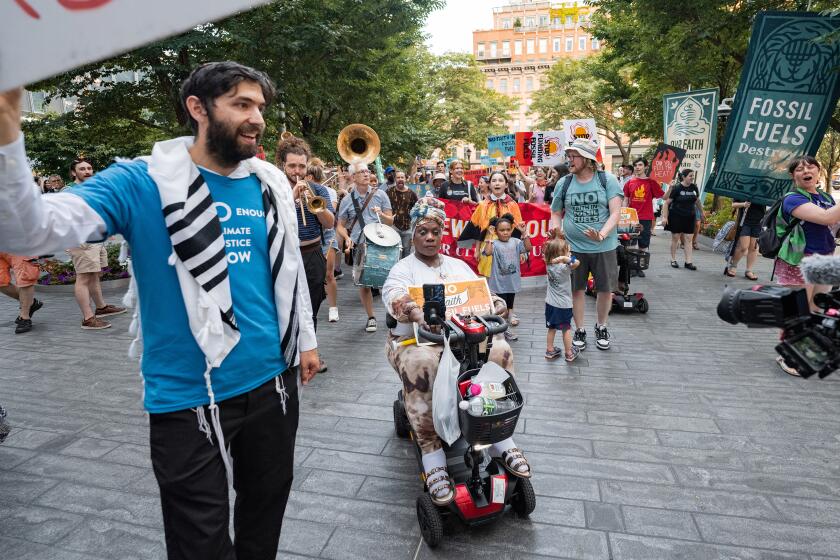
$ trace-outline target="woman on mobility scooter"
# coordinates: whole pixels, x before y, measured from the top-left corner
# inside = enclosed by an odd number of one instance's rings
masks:
[[[466,263],[439,253],[446,216],[443,204],[435,199],[423,197],[411,210],[414,252],[397,263],[391,271],[382,289],[382,298],[389,312],[397,320],[397,327],[390,330],[386,348],[387,359],[402,380],[406,413],[422,453],[422,460],[428,492],[434,504],[440,506],[448,505],[455,497],[454,486],[447,471],[447,464],[441,441],[435,431],[432,414],[432,390],[443,348],[439,345],[430,346],[402,345],[398,343],[414,337],[412,323],[424,324],[424,312],[409,295],[408,287],[426,284],[468,280],[479,278]],[[530,465],[512,440],[512,437],[492,445],[492,454],[501,457],[507,471],[520,478],[531,478]],[[489,359],[510,372],[514,371],[512,349],[500,334],[493,341]],[[507,313],[503,299],[493,296],[495,314],[503,316]]]

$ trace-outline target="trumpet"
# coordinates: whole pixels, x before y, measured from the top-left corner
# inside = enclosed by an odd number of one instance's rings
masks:
[[[311,214],[316,214],[322,211],[326,208],[326,201],[324,197],[318,195],[310,183],[305,178],[297,177],[297,183],[303,181],[307,187],[300,192],[301,214],[303,225],[306,226],[307,222],[304,210],[304,204]]]

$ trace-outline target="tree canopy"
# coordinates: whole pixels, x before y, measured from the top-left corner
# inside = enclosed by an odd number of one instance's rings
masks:
[[[442,6],[442,0],[280,0],[88,66],[84,66],[29,87],[56,96],[78,98],[75,112],[30,120],[24,124],[29,152],[42,172],[65,172],[67,162],[82,152],[100,166],[115,156],[131,157],[149,152],[152,142],[190,132],[178,96],[180,83],[196,65],[207,61],[232,59],[265,71],[277,85],[278,97],[266,113],[267,128],[263,143],[270,158],[280,130],[284,127],[307,140],[321,157],[336,160],[335,139],[342,126],[358,121],[373,127],[381,137],[383,160],[404,163],[454,140],[483,142],[488,134],[500,132],[509,106],[507,99],[484,88],[480,73],[471,57],[459,55],[432,56],[423,46],[422,26],[429,12]],[[134,73],[136,80],[119,79]]]

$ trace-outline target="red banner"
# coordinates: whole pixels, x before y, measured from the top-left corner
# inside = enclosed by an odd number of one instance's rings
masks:
[[[651,163],[649,177],[661,184],[670,184],[673,180],[686,153],[685,149],[661,143],[657,147],[657,148]]]
[[[521,265],[521,276],[525,277],[545,275],[545,265],[542,253],[542,247],[546,239],[550,226],[551,214],[549,206],[529,203],[520,203],[519,206],[523,220],[526,225],[526,232],[531,237],[532,249],[526,262]],[[476,206],[464,203],[446,200],[441,201],[445,203],[447,219],[442,242],[441,253],[458,258],[468,264],[473,270],[477,271],[476,246],[458,247],[458,238],[471,217]]]
[[[489,175],[489,169],[481,167],[483,168],[472,169],[468,171],[465,171],[464,175],[465,179],[471,182],[477,186],[480,177],[485,175]]]
[[[518,132],[515,134],[516,150],[516,159],[522,167],[528,166],[529,167],[533,165],[532,140],[534,133],[530,131],[528,132]]]

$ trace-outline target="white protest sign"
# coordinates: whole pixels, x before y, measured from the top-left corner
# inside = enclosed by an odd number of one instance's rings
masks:
[[[564,140],[564,135],[562,130],[549,130],[547,131],[535,131],[532,140],[532,157],[533,165],[544,166],[553,166],[565,161],[564,150],[566,146]]]
[[[578,119],[564,120],[563,122],[565,137],[565,145],[569,146],[577,139],[585,139],[597,143],[598,141],[598,135],[594,118]]]
[[[0,91],[41,80],[78,66],[100,60],[165,37],[180,33],[197,25],[220,19],[239,11],[245,11],[268,0],[230,0],[210,2],[203,0],[9,0],[0,2],[0,21],[3,27],[0,37]]]

